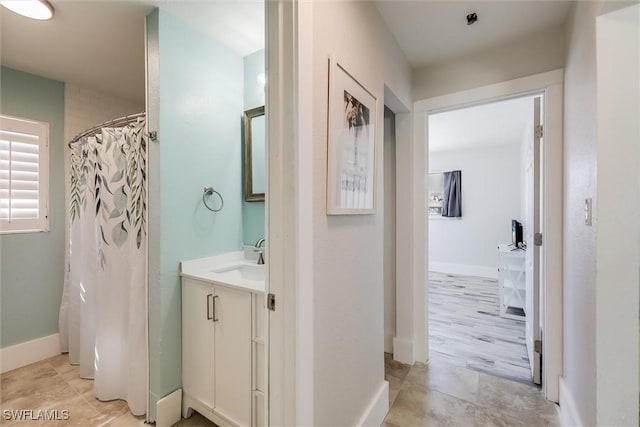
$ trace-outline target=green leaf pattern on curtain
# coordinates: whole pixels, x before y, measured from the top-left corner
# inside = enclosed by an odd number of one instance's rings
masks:
[[[86,138],[71,148],[71,165],[69,217],[72,224],[84,214],[93,212],[98,218],[100,236],[98,248],[98,263],[103,270],[107,260],[102,249],[103,245],[109,246],[113,244],[120,249],[132,235],[139,249],[146,235],[146,155],[147,143],[144,118],[120,128],[102,128],[102,134]],[[94,206],[93,210],[86,210],[88,202]],[[105,133],[110,133],[112,137],[105,138]]]

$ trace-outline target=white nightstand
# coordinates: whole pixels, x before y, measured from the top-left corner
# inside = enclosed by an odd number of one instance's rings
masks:
[[[521,249],[516,249],[512,246],[507,244],[499,244],[498,249],[499,293],[500,301],[500,315],[501,317],[525,321],[525,315],[524,311],[526,294],[526,251]]]

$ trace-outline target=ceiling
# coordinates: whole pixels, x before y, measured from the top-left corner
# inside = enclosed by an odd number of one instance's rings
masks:
[[[520,144],[526,128],[533,123],[533,96],[502,101],[429,115],[429,151],[447,151],[501,145]]]
[[[416,68],[462,56],[510,41],[534,32],[560,25],[564,22],[572,2],[561,0],[552,1],[532,0],[484,1],[438,1],[428,0],[416,1],[394,0],[377,0],[376,6],[412,66]],[[478,19],[475,24],[468,26],[466,22],[466,15],[473,12],[477,13]]]
[[[1,59],[3,65],[62,81],[100,90],[138,102],[144,103],[144,17],[158,5],[179,17],[241,55],[246,55],[264,47],[264,0],[209,0],[178,1],[158,0],[102,1],[91,0],[77,1],[52,0],[57,13],[52,21],[39,22],[23,18],[1,8]],[[413,66],[417,67],[463,55],[508,41],[531,32],[561,24],[567,15],[570,5],[568,1],[526,1],[520,0],[498,1],[421,1],[387,0],[376,2],[376,6]],[[465,16],[472,11],[478,12],[478,23],[467,27]]]
[[[21,17],[1,7],[1,57],[2,65],[50,78],[102,91],[140,103],[144,103],[145,82],[144,31],[145,18],[156,6],[160,6],[239,54],[243,56],[256,51],[264,46],[264,2],[255,0],[179,1],[145,0],[133,1],[62,1],[50,0],[56,9],[54,19],[47,21],[36,21]]]

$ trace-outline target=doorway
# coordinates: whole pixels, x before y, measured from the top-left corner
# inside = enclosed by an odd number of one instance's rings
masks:
[[[541,391],[549,401],[559,402],[559,379],[562,374],[562,243],[563,213],[562,209],[563,145],[562,113],[563,69],[551,71],[418,101],[414,103],[412,128],[414,133],[412,152],[422,161],[414,163],[411,180],[415,188],[410,206],[414,214],[410,226],[413,236],[425,236],[419,243],[400,235],[399,245],[413,243],[411,261],[414,266],[412,280],[408,285],[413,291],[414,310],[412,315],[413,339],[415,345],[414,360],[428,360],[428,337],[429,319],[426,312],[428,297],[425,286],[426,282],[429,225],[426,215],[426,200],[425,183],[428,160],[428,118],[430,114],[483,104],[494,101],[535,94],[544,94],[545,149],[541,152],[543,171],[541,202],[543,237],[543,244],[540,254],[542,292],[540,296],[545,308],[540,322],[544,333],[544,343],[542,349]],[[405,298],[399,298],[398,306],[412,304]]]
[[[535,347],[540,340],[540,267],[539,248],[534,240],[541,229],[540,205],[541,181],[542,114],[543,94],[533,94],[433,113],[428,116],[429,161],[426,187],[429,246],[428,275],[429,358],[443,360],[456,365],[521,382],[540,384],[540,350]]]

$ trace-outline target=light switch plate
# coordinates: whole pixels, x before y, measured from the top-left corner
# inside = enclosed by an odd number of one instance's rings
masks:
[[[584,209],[585,223],[588,227],[592,225],[592,198],[586,198],[585,201]]]

